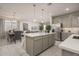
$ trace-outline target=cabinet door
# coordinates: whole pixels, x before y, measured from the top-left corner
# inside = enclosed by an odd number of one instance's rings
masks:
[[[62,40],[64,40],[68,38],[72,33],[68,32],[62,32]]]
[[[72,17],[72,27],[78,27],[78,17],[74,15]]]
[[[42,41],[43,39],[43,50],[47,49],[48,47],[48,36],[43,36]]]
[[[26,37],[26,51],[29,55],[33,55],[33,39],[32,39],[28,37]]]
[[[34,51],[34,55],[35,55],[39,54],[42,50],[42,38],[39,38],[39,37],[35,39],[34,42],[34,48],[33,46]]]
[[[54,35],[49,35],[48,44],[48,46],[52,46],[54,44],[55,40]]]

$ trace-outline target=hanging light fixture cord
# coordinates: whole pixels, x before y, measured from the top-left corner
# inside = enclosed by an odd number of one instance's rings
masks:
[[[36,10],[35,9],[36,5],[34,4],[33,3],[34,11],[34,19],[36,18],[35,15],[36,17],[35,13],[36,15]]]

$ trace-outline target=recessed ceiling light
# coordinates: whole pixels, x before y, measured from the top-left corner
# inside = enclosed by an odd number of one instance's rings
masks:
[[[67,8],[64,10],[68,11],[71,9]]]
[[[35,22],[36,22],[36,19],[32,20]]]
[[[50,16],[53,14],[49,13],[49,17]]]
[[[43,17],[41,16],[40,16],[41,18]]]

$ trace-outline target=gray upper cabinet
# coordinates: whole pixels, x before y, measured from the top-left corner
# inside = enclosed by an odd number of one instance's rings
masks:
[[[79,27],[79,18],[78,20],[79,15],[79,11],[77,12],[76,12],[69,14],[58,16],[54,18],[53,16],[52,20],[55,22],[52,23],[63,23],[63,27],[65,28],[74,27]]]
[[[30,39],[32,38],[26,36],[26,52],[31,55],[33,55],[33,39],[35,38]]]
[[[66,15],[62,17],[63,23],[63,27],[65,27],[69,28],[71,26],[71,22],[70,24],[71,20],[69,20],[70,18],[70,16]]]
[[[72,27],[78,27],[78,20],[77,16],[72,16]]]
[[[62,23],[62,21],[61,17],[57,17],[53,19],[53,23],[55,24],[58,23]]]

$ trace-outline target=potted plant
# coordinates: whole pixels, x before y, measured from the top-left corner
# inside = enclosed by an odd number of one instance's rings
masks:
[[[46,31],[49,33],[51,29],[51,26],[49,25],[46,26]]]
[[[42,23],[39,27],[39,29],[42,33],[43,29],[43,25]]]

